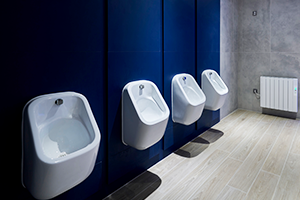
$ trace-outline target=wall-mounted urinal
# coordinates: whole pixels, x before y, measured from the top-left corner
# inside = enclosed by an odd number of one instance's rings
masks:
[[[36,199],[50,199],[64,192],[78,184],[87,178],[93,170],[95,163],[99,147],[101,135],[88,102],[86,98],[82,95],[74,92],[63,92],[39,96],[29,101],[25,106],[23,110],[22,129],[22,146],[23,150],[22,161],[22,183]]]
[[[158,142],[163,136],[165,131],[169,116],[169,109],[157,87],[153,82],[144,80],[130,82],[125,85],[122,92],[122,140],[124,144],[135,148],[139,150],[144,150]]]
[[[211,110],[215,111],[222,107],[226,99],[226,97],[228,93],[228,89],[226,85],[216,71],[212,70],[206,70],[202,72],[201,86],[203,91],[206,96],[206,100],[205,109]]]
[[[199,119],[202,113],[205,104],[206,98],[204,94],[195,80],[191,75],[183,73],[184,74],[178,74],[174,76],[172,80],[171,93],[172,115],[172,120],[177,123],[186,124],[184,125],[189,125],[193,123]]]

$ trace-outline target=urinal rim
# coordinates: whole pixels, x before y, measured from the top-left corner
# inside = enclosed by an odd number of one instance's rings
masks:
[[[202,77],[205,76],[207,80],[211,83],[212,86],[218,94],[222,96],[222,95],[226,95],[227,94],[229,90],[227,86],[219,75],[216,71],[211,69],[206,69],[208,70],[204,70],[202,73]],[[221,92],[217,91],[214,86],[211,82],[210,78],[208,76],[209,72],[213,72],[216,76],[217,74],[217,77],[221,83],[225,86],[225,89],[222,89],[225,91]],[[203,87],[203,84],[202,85]]]
[[[137,81],[132,81],[128,83],[123,87],[122,94],[122,96],[127,89],[128,94],[130,97],[131,102],[132,102],[135,109],[135,111],[141,120],[142,123],[146,125],[154,125],[159,123],[163,121],[169,117],[170,112],[168,107],[157,86],[151,81],[147,80],[135,80]],[[159,97],[161,98],[165,111],[161,111],[164,113],[162,117],[158,120],[152,121],[154,122],[149,122],[144,119],[137,110],[138,106],[136,105],[137,103],[137,99],[136,99],[131,91],[131,88],[135,85],[145,83],[145,82],[150,84],[155,90]],[[123,100],[122,102],[122,107],[123,105]],[[134,101],[132,100],[133,98],[134,100]]]
[[[42,148],[41,142],[39,138],[39,131],[36,127],[33,120],[28,120],[30,125],[33,141],[36,154],[40,161],[41,161],[48,164],[54,164],[64,162],[69,160],[80,155],[90,151],[94,148],[99,144],[101,140],[101,136],[100,131],[98,127],[89,104],[85,96],[79,93],[75,92],[57,92],[59,93],[54,93],[41,95],[34,98],[27,102],[23,109],[22,130],[22,146],[23,144],[23,136],[24,132],[23,131],[24,116],[27,109],[28,117],[29,118],[30,113],[33,113],[33,109],[35,104],[37,104],[39,99],[44,98],[51,98],[55,97],[57,98],[67,96],[75,96],[80,98],[83,102],[87,112],[89,118],[91,122],[92,128],[93,131],[95,136],[93,140],[93,141],[83,148],[76,151],[70,154],[68,154],[68,156],[52,159],[45,155]],[[22,152],[22,169],[23,167],[23,160],[24,156]],[[24,147],[21,148],[24,149]]]
[[[206,97],[204,93],[197,82],[196,81],[192,75],[185,73],[181,73],[176,75],[172,78],[172,102],[173,100],[173,96],[174,92],[173,85],[173,81],[175,81],[178,85],[180,89],[185,97],[185,98],[191,106],[197,107],[197,106],[201,105],[206,102]],[[191,78],[196,86],[198,86],[198,88],[201,94],[204,98],[202,102],[201,100],[201,103],[195,104],[192,103],[189,99],[181,84],[180,85],[180,80],[178,79],[182,76],[187,76]]]

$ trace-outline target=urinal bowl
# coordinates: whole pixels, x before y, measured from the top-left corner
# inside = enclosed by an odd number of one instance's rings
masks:
[[[202,88],[203,91],[206,96],[205,110],[206,109],[214,111],[215,111],[221,108],[224,104],[228,93],[228,89],[226,85],[216,71],[212,70],[204,70],[202,74],[201,84]]]
[[[44,95],[35,98],[28,102],[23,110],[22,131],[22,146],[23,150],[22,163],[22,183],[36,199],[50,199],[68,190],[86,179],[92,171],[94,167],[99,147],[101,135],[88,102],[83,95],[73,92],[59,93]]]
[[[172,82],[171,93],[172,115],[172,120],[177,123],[180,123],[185,125],[189,125],[193,123],[199,119],[202,113],[205,104],[206,98],[204,94],[198,85],[195,80],[191,75],[183,73],[184,74],[178,74],[173,77]]]
[[[131,82],[124,86],[122,93],[122,142],[126,145],[133,147],[139,150],[143,150],[148,148],[156,143],[163,137],[166,127],[168,121],[169,113],[169,109],[155,84],[150,81],[142,80],[140,81],[135,81]]]

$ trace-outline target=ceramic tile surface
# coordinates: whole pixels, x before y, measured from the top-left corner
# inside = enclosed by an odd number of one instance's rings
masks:
[[[300,1],[296,0],[272,0],[271,9],[271,52],[300,52]]]
[[[300,78],[300,62],[299,58],[300,52],[300,1],[296,0],[243,0],[239,1],[231,0],[221,0],[221,75],[226,80],[233,80],[237,82],[237,87],[232,86],[229,89],[239,90],[235,93],[232,93],[228,96],[237,95],[238,103],[237,107],[257,111],[261,111],[260,102],[253,93],[254,88],[260,89],[260,85],[259,76],[292,77]],[[227,115],[234,106],[232,101],[226,104],[221,110],[221,118]],[[235,51],[235,60],[238,60],[237,69],[237,75],[234,73],[230,73],[235,66],[234,61],[229,61]],[[252,16],[252,11],[257,11],[257,16]],[[300,117],[299,110],[296,117]]]
[[[299,176],[300,156],[299,152],[294,152],[292,147],[299,146],[299,141],[296,136],[300,129],[300,121],[262,114],[250,111],[238,109],[224,118],[217,124],[158,163],[154,165],[139,176],[126,184],[117,191],[105,198],[105,200],[114,199],[145,199],[149,200],[168,199],[198,199],[221,200],[230,199],[243,200],[247,199],[251,200],[300,199],[299,189],[300,181]]]

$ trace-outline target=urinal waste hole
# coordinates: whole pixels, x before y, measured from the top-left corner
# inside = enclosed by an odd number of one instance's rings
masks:
[[[52,159],[64,157],[68,155],[85,147],[93,141],[90,135],[85,127],[81,121],[71,118],[69,119],[60,119],[53,122],[44,127],[41,132],[41,137],[42,147],[45,155]]]
[[[61,155],[60,153],[59,157],[63,157],[67,156],[67,153],[65,152],[61,152]]]

